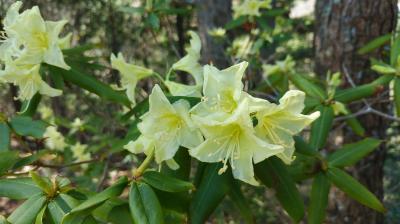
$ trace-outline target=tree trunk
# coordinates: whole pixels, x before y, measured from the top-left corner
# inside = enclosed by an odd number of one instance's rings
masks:
[[[370,70],[370,58],[381,58],[381,49],[378,49],[368,54],[362,55],[357,54],[357,50],[373,39],[380,36],[391,32],[395,27],[397,12],[397,1],[393,0],[318,0],[316,6],[316,21],[314,45],[316,62],[315,69],[316,73],[320,76],[324,76],[329,71],[334,72],[339,71],[343,74],[348,73],[357,85],[368,82],[379,76]],[[363,184],[382,200],[383,198],[383,165],[385,157],[385,149],[383,144],[379,149],[362,161],[357,164],[352,171],[354,176]],[[335,218],[332,222],[339,223],[383,223],[383,215],[361,205],[349,199],[339,201],[340,205]],[[367,131],[366,135],[384,139],[388,123],[381,118],[375,115],[366,115],[359,118],[361,123]],[[353,142],[358,140],[356,136],[348,130],[344,130],[344,142]],[[381,103],[376,103],[373,108],[386,112],[389,111],[388,105]],[[345,86],[350,87],[348,80],[346,80]],[[350,109],[359,109],[361,107],[354,107]]]
[[[231,8],[232,4],[231,0],[220,0],[216,1],[212,0],[197,0],[198,18],[198,25],[199,33],[202,43],[202,59],[204,63],[212,63],[221,69],[227,67],[230,63],[228,57],[224,54],[225,46],[220,43],[216,43],[208,33],[211,29],[220,27],[224,27],[225,24],[231,20]]]

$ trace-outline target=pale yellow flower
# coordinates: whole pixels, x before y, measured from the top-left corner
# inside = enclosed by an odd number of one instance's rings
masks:
[[[258,122],[257,126],[255,128],[258,135],[259,136],[274,144],[284,146],[284,152],[277,154],[278,157],[288,164],[294,160],[293,154],[295,150],[293,136],[297,134],[319,117],[319,111],[313,113],[309,115],[305,115],[301,114],[304,108],[305,93],[297,90],[289,90],[279,101],[279,105],[273,104],[265,100],[258,100],[257,103],[258,111],[256,115]]]
[[[265,8],[270,8],[271,4],[271,1],[269,0],[244,0],[242,3],[234,5],[233,8],[234,14],[234,18],[237,18],[241,16],[250,16],[257,17],[261,15],[260,10],[260,9]]]
[[[63,135],[59,132],[58,132],[56,127],[54,126],[48,126],[46,130],[43,137],[45,138],[45,144],[47,148],[55,150],[63,150],[66,146],[65,140]]]
[[[136,86],[138,81],[144,78],[151,76],[154,72],[150,69],[149,69],[139,66],[132,64],[127,63],[124,58],[122,54],[123,53],[119,53],[117,57],[113,54],[111,56],[111,62],[112,68],[113,68],[119,71],[121,75],[121,80],[122,88],[126,90],[126,93],[133,106],[136,104],[135,93]]]
[[[89,152],[87,152],[87,145],[83,144],[82,144],[79,142],[78,142],[70,148],[73,154],[73,158],[74,158],[76,162],[80,162],[90,160],[91,158],[91,156]]]
[[[51,87],[45,82],[42,79],[39,72],[40,66],[39,64],[32,67],[30,66],[16,66],[11,62],[6,64],[6,67],[4,71],[0,71],[0,77],[7,82],[12,83],[19,87],[19,93],[18,98],[22,100],[29,100],[38,92],[43,95],[46,95],[52,97],[61,95],[62,91]]]
[[[201,44],[200,38],[194,31],[189,31],[191,38],[190,42],[190,46],[186,48],[187,54],[172,66],[172,69],[186,72],[192,75],[195,81],[195,85],[188,85],[182,84],[167,80],[165,84],[166,84],[172,95],[177,96],[188,96],[201,97],[201,87],[203,83],[203,69],[199,62],[200,58]]]
[[[156,163],[159,163],[172,160],[179,147],[183,146],[187,148],[191,148],[199,145],[202,141],[202,137],[200,133],[194,125],[189,115],[190,104],[184,100],[179,100],[172,104],[168,100],[158,85],[156,85],[153,89],[149,97],[149,111],[141,117],[141,121],[138,125],[141,135],[137,140],[129,142],[124,148],[136,154],[139,153],[143,153],[148,154],[154,151]]]
[[[226,171],[228,167],[227,163],[229,162],[234,177],[250,184],[258,186],[258,182],[254,179],[253,163],[259,163],[267,158],[283,152],[283,147],[278,145],[271,144],[256,136],[252,121],[249,115],[250,112],[247,97],[240,103],[231,116],[222,121],[211,121],[206,117],[195,115],[191,115],[202,131],[206,139],[203,143],[189,151],[190,155],[203,162],[222,162],[223,166],[219,171],[219,175]]]

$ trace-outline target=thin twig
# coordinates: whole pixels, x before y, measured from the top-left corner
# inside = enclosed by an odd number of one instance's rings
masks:
[[[99,181],[97,188],[97,191],[98,193],[101,189],[103,185],[107,178],[109,168],[109,164],[111,160],[111,155],[109,155],[106,160],[106,161],[103,171],[101,178]]]

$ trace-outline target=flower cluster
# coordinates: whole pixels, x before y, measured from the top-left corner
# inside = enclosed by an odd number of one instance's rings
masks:
[[[20,89],[18,98],[22,100],[29,100],[38,92],[44,95],[53,96],[59,96],[62,92],[49,86],[41,77],[39,71],[42,62],[66,69],[70,67],[65,63],[61,49],[69,47],[71,35],[59,39],[59,35],[67,21],[44,21],[37,6],[30,9],[26,10],[20,14],[19,11],[23,3],[18,1],[10,7],[3,21],[4,30],[0,34],[0,63],[4,65],[0,67],[0,80],[18,85]]]
[[[141,134],[136,140],[130,142],[124,147],[133,153],[154,154],[157,163],[165,162],[170,167],[176,169],[179,165],[172,159],[180,146],[188,148],[191,156],[203,162],[215,163],[222,162],[222,166],[218,173],[223,174],[230,166],[234,177],[250,184],[257,185],[258,183],[254,177],[253,165],[262,161],[271,156],[276,156],[289,165],[294,159],[294,136],[320,116],[318,111],[310,115],[300,114],[304,108],[305,93],[297,90],[290,90],[279,100],[279,104],[272,103],[266,100],[254,97],[243,90],[242,79],[248,66],[248,62],[242,62],[225,69],[220,70],[211,65],[202,66],[198,63],[201,49],[200,38],[193,32],[189,32],[192,37],[190,46],[186,50],[188,54],[172,66],[172,70],[180,70],[190,73],[195,78],[195,85],[186,85],[167,80],[166,84],[171,94],[179,96],[198,96],[203,100],[191,108],[189,102],[183,99],[170,103],[160,87],[156,84],[149,97],[149,111],[142,116],[138,128]],[[136,79],[142,78],[139,75]]]
[[[257,17],[261,15],[260,10],[262,8],[270,8],[271,4],[271,1],[269,0],[244,0],[244,1],[240,3],[233,6],[234,16],[234,18],[238,18],[242,16],[248,16]]]

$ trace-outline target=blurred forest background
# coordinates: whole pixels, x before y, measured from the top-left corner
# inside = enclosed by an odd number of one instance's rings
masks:
[[[249,93],[269,98],[269,87],[264,78],[274,73],[292,72],[309,74],[316,77],[325,77],[330,72],[342,72],[342,86],[352,85],[344,75],[351,76],[356,85],[367,82],[379,76],[370,70],[370,58],[384,58],[385,47],[361,55],[356,52],[373,39],[396,30],[398,13],[396,0],[306,0],[271,0],[270,8],[263,9],[260,17],[253,21],[235,21],[232,8],[236,0],[157,0],[153,3],[158,8],[149,14],[139,9],[146,1],[134,0],[26,0],[22,6],[26,9],[38,4],[45,19],[50,20],[68,19],[68,24],[64,33],[72,32],[72,46],[92,44],[97,47],[89,53],[106,68],[94,74],[100,79],[119,86],[118,72],[109,69],[109,54],[121,52],[136,63],[151,68],[164,75],[170,65],[183,56],[189,39],[187,31],[192,30],[198,32],[202,40],[202,60],[206,63],[210,62],[222,69],[235,62],[245,60],[251,62],[245,81]],[[96,96],[73,86],[60,97],[44,99],[39,108],[42,118],[47,119],[54,114],[57,122],[68,143],[79,143],[89,148],[92,157],[107,157],[100,162],[91,164],[87,167],[77,167],[62,171],[75,174],[72,181],[92,189],[99,187],[98,182],[103,182],[103,166],[119,167],[112,176],[119,176],[130,171],[129,163],[137,161],[135,157],[117,158],[107,156],[106,148],[114,140],[107,133],[124,136],[126,132],[116,119],[109,119],[116,116],[115,104],[99,104]],[[368,135],[375,136],[386,140],[384,145],[349,171],[383,201],[389,210],[385,216],[354,202],[335,189],[331,191],[327,223],[400,223],[400,137],[398,121],[366,114],[359,117]],[[243,185],[258,223],[290,223],[289,219],[273,197],[265,197],[266,192],[263,188],[257,189]],[[14,100],[18,90],[13,85],[0,84],[0,113],[12,114],[20,110],[21,104]],[[333,126],[330,139],[325,150],[329,151],[347,142],[353,142],[359,139],[338,120]],[[237,217],[229,203],[224,203],[213,216],[214,223],[236,223]],[[389,91],[384,90],[372,100],[375,109],[386,112],[392,109],[388,107]],[[14,205],[11,201],[0,199],[0,214],[7,214]],[[0,17],[4,18],[6,10],[15,1],[9,0],[0,0]],[[144,99],[152,84],[148,81],[140,83],[140,94]],[[177,74],[182,82],[191,82],[187,76]],[[302,185],[302,191],[309,192],[309,183]],[[362,110],[359,104],[354,104],[352,111]]]

